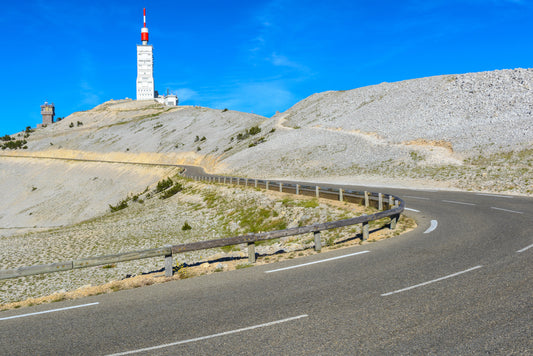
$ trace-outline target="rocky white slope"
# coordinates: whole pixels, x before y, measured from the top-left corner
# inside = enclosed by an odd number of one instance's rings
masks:
[[[533,69],[515,69],[471,74],[440,76],[378,85],[346,91],[315,94],[300,102],[290,109],[271,118],[228,110],[215,110],[198,107],[165,107],[153,102],[124,100],[107,102],[91,110],[72,114],[60,122],[36,130],[26,138],[28,148],[24,150],[2,150],[0,154],[138,162],[203,165],[208,171],[254,177],[305,178],[355,183],[443,187],[498,192],[533,194]],[[140,166],[103,165],[96,163],[66,162],[0,157],[0,186],[5,203],[0,210],[0,229],[71,224],[101,214],[129,193],[139,192],[169,174],[169,169]],[[23,132],[13,138],[23,139]]]

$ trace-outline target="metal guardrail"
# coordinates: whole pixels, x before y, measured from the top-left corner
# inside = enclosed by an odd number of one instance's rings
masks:
[[[70,261],[40,265],[28,266],[5,270],[0,270],[0,280],[61,271],[106,265],[121,262],[154,257],[165,256],[165,276],[173,276],[173,254],[247,243],[248,247],[249,261],[255,263],[255,242],[309,233],[314,233],[315,250],[320,251],[321,247],[320,231],[353,225],[362,224],[362,231],[363,241],[369,238],[369,222],[390,217],[389,228],[394,229],[399,218],[405,207],[404,201],[394,195],[363,191],[345,190],[341,188],[328,188],[317,186],[312,186],[276,181],[210,175],[199,177],[188,177],[193,179],[215,183],[240,185],[295,194],[358,203],[366,207],[373,206],[380,210],[376,213],[338,221],[319,223],[306,226],[274,231],[250,234],[227,238],[165,246],[160,248],[128,252],[111,255],[84,258]],[[385,206],[388,210],[383,210]]]

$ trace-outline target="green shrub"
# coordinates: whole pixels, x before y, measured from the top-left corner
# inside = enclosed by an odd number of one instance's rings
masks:
[[[112,206],[110,203],[109,205],[111,212],[115,212],[126,208],[128,207],[127,199],[124,199],[115,206]]]
[[[26,148],[28,147],[24,145],[28,144],[26,140],[10,140],[3,144],[1,147],[3,150],[8,149],[14,150],[22,148]]]
[[[257,126],[255,126],[251,128],[248,131],[248,133],[251,135],[255,135],[261,132],[261,128]]]
[[[171,178],[170,177],[166,179],[164,179],[157,184],[155,191],[157,193],[159,193],[169,188],[173,185],[173,182]]]
[[[185,222],[181,229],[183,231],[187,231],[192,229],[192,227],[187,223],[189,222]]]
[[[183,190],[183,186],[180,183],[176,182],[172,187],[164,192],[160,198],[162,199],[166,199],[176,194],[182,190]]]

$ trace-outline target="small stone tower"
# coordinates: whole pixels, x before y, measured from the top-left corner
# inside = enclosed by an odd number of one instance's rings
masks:
[[[42,121],[42,125],[46,125],[54,123],[55,108],[53,103],[49,105],[46,101],[41,107]]]

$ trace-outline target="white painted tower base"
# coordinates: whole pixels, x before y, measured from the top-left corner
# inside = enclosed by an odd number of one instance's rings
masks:
[[[142,44],[144,45],[137,45],[137,82],[136,86],[137,96],[137,100],[153,100],[155,96],[153,73],[153,49],[152,45]]]

